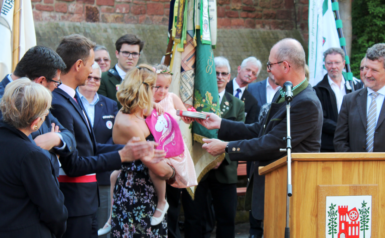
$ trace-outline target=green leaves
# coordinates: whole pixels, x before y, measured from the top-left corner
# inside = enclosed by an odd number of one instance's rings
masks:
[[[338,212],[339,211],[335,210],[336,206],[336,204],[332,204],[329,206],[328,217],[328,225],[327,223],[328,229],[328,234],[333,236],[334,238],[334,234],[337,234],[337,222]]]
[[[383,31],[385,24],[385,0],[353,0],[352,3],[352,18],[353,34],[351,59],[351,66],[354,76],[355,74],[357,78],[359,74],[359,69],[361,61],[365,55],[367,49],[377,43],[385,42],[385,31]]]
[[[369,226],[368,224],[370,220],[369,216],[370,214],[370,207],[366,207],[367,203],[364,201],[363,200],[361,209],[358,209],[360,214],[360,230],[363,231],[363,237],[365,238],[365,231],[367,231],[369,230]]]

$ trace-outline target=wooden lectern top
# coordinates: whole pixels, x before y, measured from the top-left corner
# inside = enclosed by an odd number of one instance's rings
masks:
[[[292,161],[307,162],[321,162],[321,161],[325,162],[340,161],[385,161],[385,153],[292,153]],[[286,156],[274,162],[273,162],[266,166],[259,166],[259,175],[265,175],[281,167],[286,166],[287,162],[287,156]]]

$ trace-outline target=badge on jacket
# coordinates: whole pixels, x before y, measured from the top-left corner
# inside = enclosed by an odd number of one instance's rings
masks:
[[[110,120],[106,122],[106,125],[108,129],[112,129],[113,125],[112,120],[111,122]]]

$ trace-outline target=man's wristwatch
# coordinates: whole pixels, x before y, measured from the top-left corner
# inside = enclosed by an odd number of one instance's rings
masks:
[[[228,153],[228,145],[230,144],[227,144],[225,150],[226,153]]]

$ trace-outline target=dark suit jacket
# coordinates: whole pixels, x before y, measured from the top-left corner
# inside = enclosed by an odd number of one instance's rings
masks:
[[[368,91],[366,87],[362,89],[349,94],[344,97],[339,116],[335,133],[334,142],[335,152],[366,152],[366,138],[367,116],[367,95]],[[385,135],[385,103],[383,103],[380,114],[378,118],[377,125],[375,129],[374,140],[374,145],[373,152],[385,152],[385,145],[384,141]]]
[[[259,113],[259,109],[257,100],[248,92],[248,89],[246,89],[242,95],[242,96],[241,100],[244,102],[245,106],[245,110],[246,116],[245,123],[248,124],[256,122],[258,118]],[[234,88],[233,87],[233,80],[230,80],[226,87],[226,92],[227,92],[233,95]]]
[[[336,128],[338,116],[338,112],[335,94],[330,85],[328,79],[328,74],[326,74],[323,79],[323,80],[318,83],[314,88],[317,95],[320,100],[323,110],[324,119],[323,123],[321,145],[321,152],[335,152],[333,143],[334,135]],[[355,90],[361,89],[363,85],[359,82],[353,81]],[[346,93],[348,94],[352,92],[352,90],[347,89],[345,84]]]
[[[244,104],[241,100],[233,96],[229,93],[225,92],[224,97],[220,105],[221,117],[233,121],[245,122]],[[221,165],[215,170],[210,171],[215,174],[216,179],[220,182],[226,184],[230,184],[237,183],[237,169],[238,161],[231,161],[227,154]]]
[[[1,100],[4,94],[4,91],[7,84],[10,83],[9,78],[8,80],[8,75],[6,75],[4,79],[0,82],[0,100]],[[1,114],[2,114],[0,110],[0,117],[2,117]]]
[[[63,156],[68,156],[73,153],[74,149],[76,148],[76,144],[75,139],[72,133],[61,125],[59,121],[50,113],[46,117],[44,122],[41,126],[38,131],[32,133],[30,137],[34,139],[38,136],[46,133],[51,132],[52,123],[55,123],[55,125],[59,126],[60,133],[62,137],[62,142],[66,144],[66,147],[62,150],[58,150],[54,148],[50,151],[43,150],[43,152],[50,160],[54,168],[56,177],[60,176],[59,175],[59,165],[58,160],[56,155]],[[0,99],[4,94],[4,90],[6,86],[10,82],[7,75],[0,84]],[[2,116],[0,110],[0,119]]]
[[[98,92],[98,94],[105,96],[117,102],[119,110],[121,106],[116,97],[117,90],[116,86],[121,84],[122,80],[122,79],[117,72],[115,65],[113,68],[108,71],[103,73],[102,75],[101,82]]]
[[[120,169],[121,165],[121,160],[117,150],[123,147],[121,145],[108,145],[98,144],[95,139],[93,129],[88,127],[88,123],[89,119],[85,117],[85,115],[80,98],[76,95],[78,103],[65,92],[58,87],[53,93],[52,112],[64,126],[74,134],[77,144],[76,149],[71,156],[64,157],[60,157],[60,161],[63,169],[68,176],[74,177],[88,174]],[[96,181],[91,183],[60,183],[60,187],[65,197],[65,204],[68,210],[70,217],[90,215],[96,212],[98,205],[98,189]]]
[[[237,161],[241,160],[254,161],[251,168],[252,174],[248,185],[247,198],[247,202],[253,201],[251,208],[254,219],[263,220],[264,206],[264,176],[259,176],[258,171],[258,166],[264,166],[286,155],[278,149],[286,147],[286,142],[283,138],[287,136],[286,102],[282,99],[278,101],[281,94],[277,93],[274,98],[268,115],[261,122],[252,124],[245,124],[241,122],[235,122],[223,119],[221,125],[217,138],[227,141],[233,141],[228,144],[228,153],[231,160]],[[292,146],[292,152],[320,152],[322,122],[323,118],[321,105],[311,86],[306,81],[293,92],[294,96],[291,105],[291,124]]]
[[[259,108],[263,106],[263,105],[267,103],[266,98],[267,97],[266,92],[267,80],[269,79],[265,79],[265,80],[249,84],[247,88],[247,89],[252,96],[258,101],[258,104]]]
[[[93,128],[94,130],[96,141],[103,144],[113,144],[112,137],[112,128],[114,123],[115,117],[118,112],[118,108],[116,102],[104,96],[99,95],[99,100],[95,107],[95,115]],[[110,185],[110,175],[112,171],[104,171],[106,172],[97,173],[97,180],[99,185]]]
[[[68,215],[66,207],[64,205],[64,197],[62,193],[59,189],[59,184],[55,176],[53,168],[49,160],[42,152],[43,150],[38,147],[23,133],[9,124],[0,121],[0,196],[0,237],[8,238],[27,237],[46,238],[61,237],[66,229],[66,222]]]

